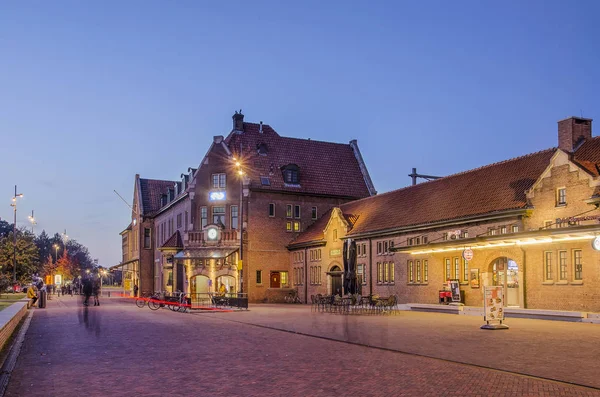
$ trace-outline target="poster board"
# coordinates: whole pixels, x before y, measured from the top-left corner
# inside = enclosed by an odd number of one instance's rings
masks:
[[[472,268],[474,269],[470,269],[470,284],[471,288],[480,288],[480,282],[479,273],[479,269],[477,268]]]
[[[461,302],[460,284],[459,280],[455,279],[451,280],[450,281],[450,288],[452,296],[452,302]]]
[[[484,320],[489,323],[490,322],[497,322],[501,323],[504,319],[504,290],[503,286],[485,286],[484,289]]]

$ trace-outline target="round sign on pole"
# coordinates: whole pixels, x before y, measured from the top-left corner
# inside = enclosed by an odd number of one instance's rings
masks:
[[[600,236],[596,236],[592,241],[592,245],[593,249],[598,250],[600,250]]]
[[[463,258],[467,261],[471,261],[473,257],[473,252],[470,248],[463,250]]]

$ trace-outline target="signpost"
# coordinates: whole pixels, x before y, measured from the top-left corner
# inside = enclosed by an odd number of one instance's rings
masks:
[[[504,298],[503,294],[504,288],[503,286],[486,286],[484,289],[484,320],[487,323],[479,328],[483,329],[496,330],[509,328],[507,325],[503,324],[504,318]]]

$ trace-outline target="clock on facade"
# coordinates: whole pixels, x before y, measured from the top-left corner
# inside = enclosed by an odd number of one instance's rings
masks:
[[[207,232],[208,239],[213,240],[215,240],[217,237],[218,233],[216,228],[209,228]]]
[[[592,241],[592,245],[593,249],[598,250],[600,250],[600,236],[596,236]]]

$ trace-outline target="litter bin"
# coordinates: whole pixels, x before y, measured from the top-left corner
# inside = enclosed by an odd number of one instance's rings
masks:
[[[46,307],[47,293],[45,290],[40,290],[38,293],[38,308],[44,308]]]

